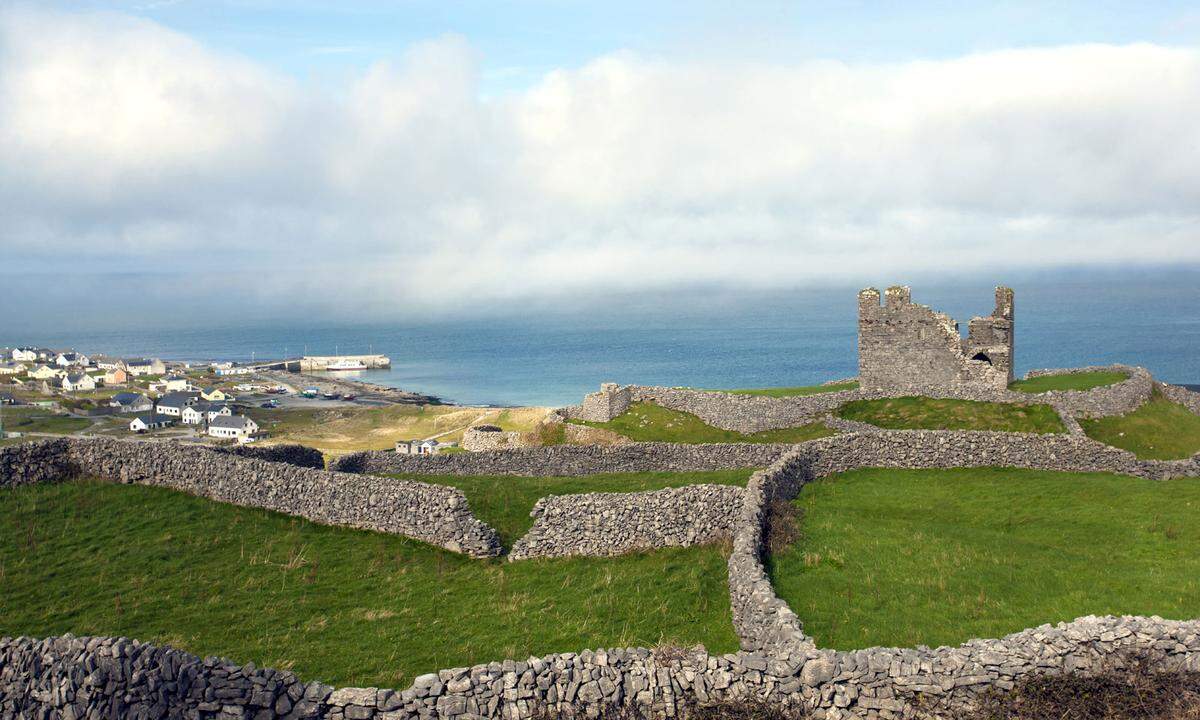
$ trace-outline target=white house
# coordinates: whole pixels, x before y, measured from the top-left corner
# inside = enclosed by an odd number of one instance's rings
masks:
[[[402,440],[397,442],[395,448],[396,452],[400,454],[419,455],[432,455],[437,454],[440,450],[448,447],[452,447],[455,443],[439,443],[437,440],[431,439],[425,440]]]
[[[232,412],[227,405],[201,402],[194,405],[182,408],[181,418],[183,423],[193,425],[199,425],[213,420],[218,417],[225,416],[231,416]]]
[[[141,415],[134,418],[130,423],[129,427],[130,431],[140,433],[145,432],[149,430],[167,427],[175,423],[175,419],[171,417],[159,414],[154,415]]]
[[[4,363],[0,365],[0,375],[15,375],[23,373],[28,369],[28,366],[23,363]]]
[[[162,414],[178,418],[182,416],[182,412],[184,408],[194,405],[199,402],[199,397],[198,393],[190,392],[172,392],[162,397],[157,404],[158,412]]]
[[[220,438],[236,438],[240,442],[245,442],[259,430],[258,425],[250,418],[238,415],[239,416],[219,416],[210,421],[208,432],[209,436]]]
[[[195,391],[188,378],[177,376],[170,376],[158,381],[150,384],[150,389],[155,392],[166,393],[188,391]]]
[[[73,352],[63,352],[56,355],[55,362],[59,367],[81,366],[85,366],[89,365],[89,359],[84,354]]]
[[[18,348],[12,351],[12,359],[16,361],[36,362],[39,358],[39,353],[36,348],[28,347],[23,348]]]
[[[151,375],[160,375],[166,372],[165,364],[160,360],[156,359],[135,358],[124,360],[124,365],[129,374],[134,376]]]
[[[31,378],[41,380],[47,380],[59,377],[65,374],[63,370],[51,367],[42,363],[28,373]]]
[[[94,378],[86,374],[81,373],[77,374],[67,374],[62,380],[61,386],[64,391],[71,392],[95,390],[97,386]]]

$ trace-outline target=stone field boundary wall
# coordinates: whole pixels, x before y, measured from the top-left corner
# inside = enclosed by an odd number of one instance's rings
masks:
[[[791,444],[693,444],[652,442],[604,446],[563,445],[470,453],[441,454],[430,456],[409,456],[387,451],[365,451],[344,455],[331,462],[330,470],[353,473],[440,475],[583,476],[592,474],[658,471],[687,472],[766,467],[793,448]]]
[[[408,720],[463,717],[529,718],[541,707],[563,710],[629,703],[669,715],[680,703],[754,696],[778,703],[803,703],[827,719],[956,716],[989,688],[1006,688],[1026,673],[1098,671],[1120,652],[1155,653],[1167,667],[1200,670],[1200,621],[1170,621],[1155,617],[1088,618],[1035,628],[994,640],[974,640],[957,647],[902,649],[880,647],[846,653],[816,648],[793,612],[776,596],[761,561],[763,534],[770,502],[793,498],[809,480],[860,467],[916,468],[1006,466],[1055,470],[1106,471],[1155,479],[1200,475],[1200,456],[1178,461],[1140,461],[1130,453],[1076,436],[953,431],[898,431],[826,437],[798,445],[750,480],[742,495],[729,563],[731,614],[744,651],[727,655],[630,649],[587,651],[446,670],[417,677],[412,687],[399,692],[369,688],[333,689],[318,683],[301,684],[292,674],[234,664],[125,640],[76,638],[0,640],[0,709],[6,717],[20,714],[80,718],[177,715],[230,718],[300,718]],[[179,459],[156,463],[144,457],[125,458],[122,446],[147,444],[65,440],[11,447],[12,455],[0,454],[5,483],[53,481],[57,473],[80,469],[137,483],[141,472],[180,473]],[[195,449],[190,452],[271,474],[274,467],[299,474],[320,472]],[[611,457],[568,454],[579,472],[611,467]],[[565,514],[587,505],[589,494],[555,498],[542,507],[566,503]],[[651,507],[658,492],[625,494],[643,508]],[[655,463],[653,445],[624,459]],[[348,474],[322,473],[343,482]],[[58,443],[57,453],[43,450]]]
[[[112,481],[166,487],[217,501],[289,514],[324,524],[353,527],[406,536],[473,557],[491,557],[500,554],[501,546],[496,532],[473,515],[462,492],[452,487],[411,481],[332,472],[220,452],[201,446],[100,439],[66,438],[0,448],[0,488],[37,483],[53,483],[84,475]]]
[[[428,718],[530,718],[543,707],[570,717],[608,705],[635,704],[669,718],[681,704],[755,697],[770,703],[806,705],[826,720],[865,718],[957,717],[991,687],[1010,689],[1019,678],[1033,673],[1100,672],[1123,654],[1153,654],[1166,669],[1200,670],[1200,621],[1177,622],[1154,617],[1083,617],[1069,623],[1041,626],[995,640],[975,640],[957,647],[904,649],[878,648],[849,652],[810,649],[780,656],[751,653],[712,655],[700,650],[664,653],[641,648],[618,648],[489,663],[418,676],[411,687],[400,691],[373,688],[333,688],[318,682],[304,683],[291,672],[238,664],[219,658],[202,658],[177,650],[118,637],[0,638],[0,717],[94,719],[180,717],[228,720],[292,720],[302,718],[337,720],[424,720]]]
[[[1183,387],[1162,383],[1157,383],[1158,388],[1166,398],[1187,408],[1193,413],[1200,414],[1200,392],[1196,392]]]
[[[873,400],[917,394],[938,398],[1027,404],[1049,404],[1065,416],[1093,418],[1124,414],[1135,409],[1151,397],[1154,382],[1149,372],[1141,367],[1116,364],[1072,369],[1031,370],[1025,377],[1101,371],[1114,371],[1128,374],[1129,378],[1121,382],[1084,391],[1054,391],[1033,394],[1009,390],[966,387],[947,388],[918,388],[907,394],[890,391],[845,390],[802,396],[776,398],[716,391],[650,386],[621,386],[621,391],[628,391],[633,402],[652,402],[670,409],[695,415],[708,424],[722,429],[745,433],[752,433],[821,421],[829,422],[828,416],[845,403],[856,400]],[[579,418],[580,406],[569,406],[558,411],[564,418]]]
[[[742,506],[742,488],[735,486],[703,484],[638,493],[592,493],[543,497],[537,502],[531,514],[536,520],[529,532],[515,543],[509,555],[510,561],[535,557],[610,556],[649,549],[710,543],[731,536]]]

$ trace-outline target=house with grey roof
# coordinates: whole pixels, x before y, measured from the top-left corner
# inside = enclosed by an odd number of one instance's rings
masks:
[[[199,393],[189,391],[169,392],[158,400],[157,407],[159,413],[181,419],[183,408],[194,405],[200,401]]]
[[[153,407],[152,401],[146,396],[140,393],[126,392],[115,394],[111,399],[109,405],[116,408],[122,413],[131,412],[142,413],[151,411]]]
[[[146,414],[135,417],[130,423],[129,428],[131,432],[142,433],[156,429],[164,428],[174,424],[177,419],[171,416],[160,414]]]
[[[218,438],[229,439],[236,439],[240,442],[247,442],[258,432],[259,426],[250,418],[240,415],[234,416],[218,416],[209,421],[208,435]]]

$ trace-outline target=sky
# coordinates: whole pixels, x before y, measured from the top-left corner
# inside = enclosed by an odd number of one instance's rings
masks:
[[[191,302],[278,308],[354,308],[363,312],[448,314],[548,298],[714,286],[769,289],[801,285],[1090,267],[1200,265],[1200,33],[1200,11],[1181,3],[722,2],[299,2],[153,0],[20,3],[0,0],[0,281],[11,288],[52,287],[61,303],[88,304],[112,277],[146,277],[144,299],[160,306]],[[0,318],[36,312],[35,303],[8,292]]]

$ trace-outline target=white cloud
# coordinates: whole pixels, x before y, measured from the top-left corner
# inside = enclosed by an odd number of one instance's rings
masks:
[[[317,279],[264,283],[258,291],[340,294],[387,306],[446,305],[526,294],[716,282],[759,287],[817,279],[856,279],[886,270],[900,276],[922,269],[957,271],[1080,263],[1200,262],[1200,51],[1147,45],[1070,47],[994,52],[949,60],[861,66],[822,61],[788,66],[681,63],[618,53],[548,74],[527,91],[494,99],[480,98],[478,56],[463,37],[434,38],[336,88],[300,83],[243,58],[224,55],[153,23],[113,14],[62,14],[23,9],[0,13],[0,250],[10,270],[51,270],[68,251],[87,267],[213,271],[266,263],[274,270],[331,268]]]

